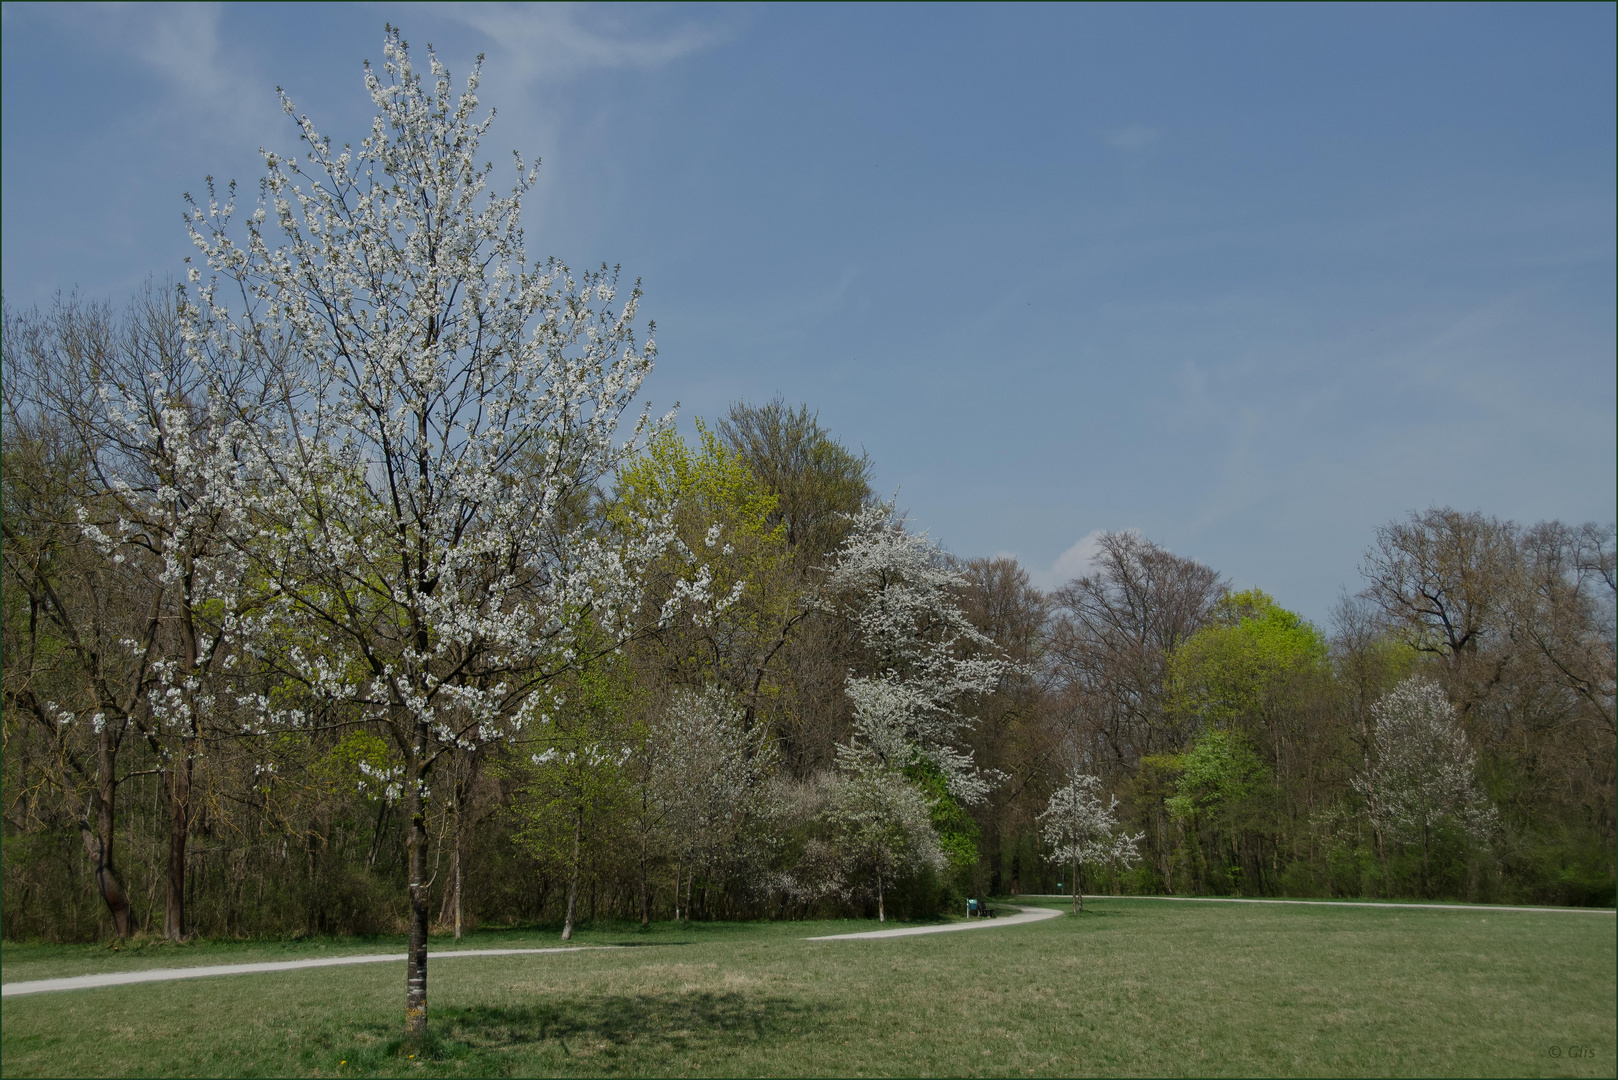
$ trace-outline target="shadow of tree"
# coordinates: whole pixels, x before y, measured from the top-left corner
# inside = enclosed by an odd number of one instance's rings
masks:
[[[557,996],[525,1006],[443,1006],[432,1008],[428,1041],[407,1046],[395,1028],[378,1025],[349,1026],[348,1037],[321,1041],[320,1056],[346,1043],[345,1062],[359,1073],[396,1071],[407,1050],[415,1049],[422,1065],[457,1063],[481,1075],[506,1075],[529,1052],[545,1053],[544,1043],[566,1057],[595,1059],[592,1068],[615,1072],[643,1053],[674,1053],[727,1046],[742,1046],[786,1036],[812,1036],[832,1026],[824,1006],[779,996],[753,996],[730,992]]]
[[[824,1026],[816,1015],[824,1010],[786,997],[757,997],[734,993],[699,992],[682,994],[597,995],[555,999],[525,1007],[473,1006],[435,1009],[434,1022],[442,1037],[489,1049],[547,1040],[589,1039],[624,1045],[637,1041],[652,1041],[679,1046],[698,1041],[753,1041],[787,1033],[807,1034]]]

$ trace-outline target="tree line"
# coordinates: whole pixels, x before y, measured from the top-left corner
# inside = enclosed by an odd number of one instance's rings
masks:
[[[504,195],[489,192],[474,77],[456,94],[435,57],[424,80],[392,31],[381,72],[365,71],[379,120],[358,147],[337,147],[299,116],[302,156],[267,155],[263,199],[239,220],[228,188],[188,203],[197,263],[176,290],[148,289],[122,310],[69,297],[44,310],[5,310],[3,349],[3,927],[7,938],[410,932],[410,1030],[425,1025],[427,937],[481,924],[626,919],[794,918],[833,912],[928,917],[978,895],[1030,892],[1432,897],[1610,905],[1614,900],[1614,534],[1612,526],[1514,523],[1437,506],[1383,526],[1369,540],[1360,592],[1344,598],[1325,629],[1132,531],[1105,535],[1087,573],[1047,593],[1013,559],[956,559],[871,491],[872,461],[834,438],[807,405],[739,403],[687,442],[666,419],[632,411],[657,350],[616,272],[529,261],[518,220],[531,169]]]
[[[1610,905],[1614,885],[1613,530],[1516,524],[1439,507],[1379,528],[1363,562],[1364,589],[1340,602],[1328,630],[1301,619],[1258,590],[1232,591],[1215,571],[1129,532],[1103,535],[1089,573],[1047,594],[1010,558],[956,560],[872,496],[869,461],[833,439],[806,406],[738,404],[692,444],[663,430],[576,509],[581,529],[605,535],[660,508],[673,539],[646,568],[639,623],[619,639],[588,627],[544,685],[546,713],[532,728],[458,752],[428,779],[420,811],[428,909],[447,932],[486,922],[605,919],[793,917],[834,911],[928,915],[971,895],[1101,888],[1132,893],[1425,897]],[[217,601],[188,604],[159,529],[132,516],[133,491],[161,489],[162,469],[114,440],[128,404],[91,384],[132,385],[178,365],[183,349],[176,304],[152,291],[121,312],[68,299],[49,311],[8,312],[5,329],[5,932],[8,938],[383,932],[407,917],[409,733],[314,697],[265,653],[228,655]],[[1078,802],[1100,823],[1087,840],[1057,835],[1051,814]],[[303,723],[265,724],[263,699],[280,697],[282,712],[309,709]],[[677,602],[706,573],[701,602]]]

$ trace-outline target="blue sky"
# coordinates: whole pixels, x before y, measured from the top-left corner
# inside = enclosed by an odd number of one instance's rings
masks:
[[[399,24],[418,52],[431,42],[458,77],[486,53],[482,100],[500,111],[492,139],[544,161],[527,216],[530,251],[584,265],[610,262],[643,279],[661,353],[649,395],[689,419],[781,393],[875,459],[877,485],[959,555],[1014,554],[1047,586],[1081,570],[1094,531],[1132,528],[1322,621],[1381,523],[1436,503],[1518,519],[1612,520],[1615,513],[1615,187],[1614,5],[517,7],[462,5],[51,6],[3,5],[3,286],[11,306],[45,302],[58,290],[120,300],[148,276],[177,276],[186,253],[181,196],[210,175],[256,187],[259,148],[294,149],[294,131],[273,97],[280,84],[328,135],[358,139],[370,117],[359,62],[379,58],[383,23]]]

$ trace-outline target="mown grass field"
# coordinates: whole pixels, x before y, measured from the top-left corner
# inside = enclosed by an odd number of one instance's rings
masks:
[[[633,948],[540,956],[448,959],[429,969],[433,1046],[413,1060],[400,1045],[403,964],[364,965],[51,993],[6,999],[0,1029],[0,1073],[6,1076],[959,1075],[1350,1075],[1613,1076],[1618,1005],[1618,932],[1612,915],[1199,904],[1096,897],[1083,915],[1015,927],[871,941],[809,942],[804,936],[873,927],[843,922],[591,928],[580,942],[633,944]],[[4,982],[116,970],[402,950],[401,940],[128,948],[5,946],[0,953]],[[474,935],[467,947],[554,946],[554,933],[507,931]]]

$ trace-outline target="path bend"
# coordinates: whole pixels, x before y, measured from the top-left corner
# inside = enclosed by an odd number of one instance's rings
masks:
[[[910,927],[812,937],[805,939],[812,941],[853,940],[896,937],[983,929],[1018,925],[1058,917],[1063,913],[1059,909],[1016,905],[1002,905],[1016,907],[1018,914],[1006,917],[932,926]]]

